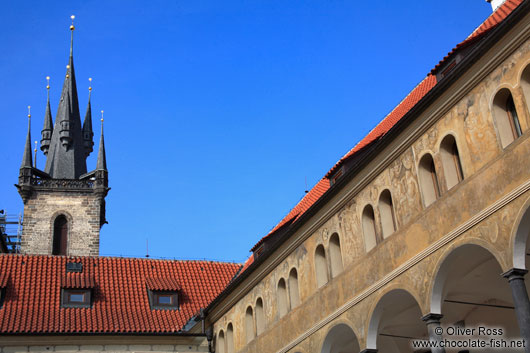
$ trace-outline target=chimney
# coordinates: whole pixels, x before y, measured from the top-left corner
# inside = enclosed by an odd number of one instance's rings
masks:
[[[507,0],[485,0],[491,4],[493,12]]]

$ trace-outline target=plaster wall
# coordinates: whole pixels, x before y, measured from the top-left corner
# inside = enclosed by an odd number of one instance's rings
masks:
[[[495,257],[504,271],[512,267],[513,229],[530,196],[527,185],[530,178],[530,165],[527,160],[530,150],[529,130],[530,120],[528,105],[521,83],[521,73],[530,63],[530,42],[526,41],[465,94],[456,104],[446,107],[445,112],[432,123],[420,137],[405,146],[402,153],[371,179],[362,181],[367,184],[308,236],[274,268],[255,285],[214,324],[214,332],[225,331],[229,322],[233,324],[235,352],[279,352],[291,342],[298,342],[289,349],[293,352],[319,352],[326,333],[333,326],[340,322],[347,323],[355,332],[361,347],[365,347],[367,330],[371,312],[383,294],[394,288],[404,289],[416,299],[423,314],[430,313],[430,293],[440,259],[448,252],[462,244],[477,244],[489,250]],[[381,235],[380,216],[378,209],[379,194],[386,189],[391,191],[398,230],[385,239],[379,238],[377,246],[366,254],[361,222],[362,209],[369,203],[373,206],[377,233]],[[495,119],[491,108],[494,95],[503,87],[509,88],[513,97],[523,132],[522,136],[503,149],[500,142]],[[340,238],[344,271],[321,287],[317,289],[314,256],[317,245],[322,244],[328,252],[330,236],[335,232]],[[448,191],[440,155],[440,143],[447,134],[453,135],[457,143],[465,179]],[[425,153],[432,153],[442,194],[435,202],[426,207],[418,178],[418,163]],[[277,284],[280,278],[286,279],[292,267],[297,268],[301,304],[282,317],[277,313]],[[258,297],[263,298],[265,313],[265,332],[246,345],[244,315],[247,307],[254,305]],[[288,242],[303,238],[303,232],[309,227],[302,227]],[[353,179],[346,188],[354,189],[361,181]]]

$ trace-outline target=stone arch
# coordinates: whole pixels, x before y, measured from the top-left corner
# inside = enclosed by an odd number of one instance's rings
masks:
[[[298,281],[298,273],[295,267],[294,267],[290,270],[288,278],[289,295],[291,309],[294,308],[300,304],[299,284]]]
[[[397,224],[393,202],[392,195],[389,189],[387,187],[380,193],[378,205],[380,217],[381,227],[384,239],[386,238],[395,232],[397,228]]]
[[[501,267],[501,272],[499,272],[499,278],[502,271],[502,261],[496,250],[488,243],[481,239],[466,239],[465,242],[456,243],[449,247],[439,259],[434,272],[434,276],[432,279],[432,284],[430,287],[430,292],[429,296],[430,300],[430,312],[436,314],[441,314],[443,287],[448,274],[448,269],[443,269],[444,265],[449,264],[452,258],[456,258],[459,254],[454,252],[461,248],[466,247],[473,246],[482,248],[494,257],[494,258]]]
[[[367,253],[377,245],[377,232],[375,220],[375,212],[373,207],[370,203],[364,206],[361,217],[361,223],[363,232],[363,236],[365,244],[365,249]]]
[[[53,255],[68,255],[68,251],[70,247],[72,230],[73,228],[73,218],[70,213],[64,210],[60,210],[53,213],[50,219],[50,224],[49,253]],[[56,235],[57,229],[56,231],[57,222],[60,217],[64,217],[66,224],[66,239],[64,239],[64,253],[56,253],[56,249],[57,243]]]
[[[256,336],[255,332],[254,319],[254,312],[252,306],[249,305],[246,310],[245,315],[245,322],[246,342],[247,344],[252,341],[255,337]]]
[[[468,242],[456,245],[447,250],[440,262],[441,263],[435,275],[431,297],[431,312],[435,314],[442,314],[442,325],[462,326],[471,328],[480,326],[502,328],[505,337],[518,337],[520,332],[515,311],[511,289],[507,279],[500,276],[504,271],[495,250],[485,242],[475,239],[473,243]]]
[[[427,207],[436,201],[441,195],[441,191],[439,183],[439,179],[437,170],[436,165],[434,161],[434,156],[430,153],[426,153],[421,156],[418,165],[418,176],[420,188],[424,203],[424,206]]]
[[[447,190],[449,190],[455,186],[464,179],[463,167],[462,165],[459,145],[454,135],[450,133],[444,136],[440,143],[439,148],[446,185]]]
[[[225,353],[225,337],[223,329],[222,331],[221,329],[217,335],[216,348],[216,352],[219,353]]]
[[[525,203],[518,215],[512,231],[513,257],[513,267],[520,269],[528,269],[526,262],[527,257],[527,253],[529,253],[528,248],[530,245],[530,241],[528,241],[530,233],[530,197]]]
[[[278,313],[280,318],[287,314],[289,310],[288,301],[288,296],[286,283],[284,279],[285,278],[280,278],[278,282],[277,289],[277,293]]]
[[[343,271],[343,263],[341,247],[340,237],[338,233],[334,232],[331,236],[329,240],[329,251],[331,270],[331,277],[334,278]]]
[[[228,323],[226,333],[226,353],[235,353],[234,336],[234,332],[232,322]]]
[[[315,249],[314,262],[316,278],[317,288],[319,288],[323,286],[327,283],[329,279],[327,262],[325,249],[323,245],[319,244]]]
[[[509,145],[522,134],[519,118],[519,114],[515,106],[512,90],[507,87],[502,87],[494,94],[491,106],[491,111],[502,149],[505,148]]]
[[[366,345],[367,349],[376,349],[382,352],[410,352],[410,338],[426,339],[428,335],[426,326],[422,319],[422,310],[417,297],[408,290],[396,286],[388,290],[377,299],[375,307],[371,310],[366,339]]]
[[[263,301],[261,297],[256,298],[255,308],[255,312],[256,330],[256,334],[259,335],[264,332],[265,328],[265,316],[263,304]]]
[[[358,353],[360,349],[359,343],[356,335],[354,331],[348,324],[344,323],[339,323],[332,326],[327,333],[322,345],[320,352],[323,353]]]

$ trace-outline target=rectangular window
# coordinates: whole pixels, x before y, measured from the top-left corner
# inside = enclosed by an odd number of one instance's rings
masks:
[[[152,309],[163,309],[174,310],[178,309],[178,293],[175,291],[150,291],[149,295]]]
[[[91,289],[62,289],[61,306],[67,308],[91,308]]]

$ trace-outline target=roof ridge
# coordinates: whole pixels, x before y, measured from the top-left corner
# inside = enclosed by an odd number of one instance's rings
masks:
[[[38,254],[10,253],[0,253],[0,258],[1,256],[24,257],[35,258],[39,257],[48,258],[55,258],[78,259],[82,259],[101,260],[105,259],[116,260],[127,260],[158,261],[163,261],[185,263],[201,263],[224,264],[228,264],[241,265],[241,263],[233,261],[221,261],[209,260],[187,259],[167,259],[147,258],[143,257],[111,256],[104,256],[82,255],[60,255]]]

